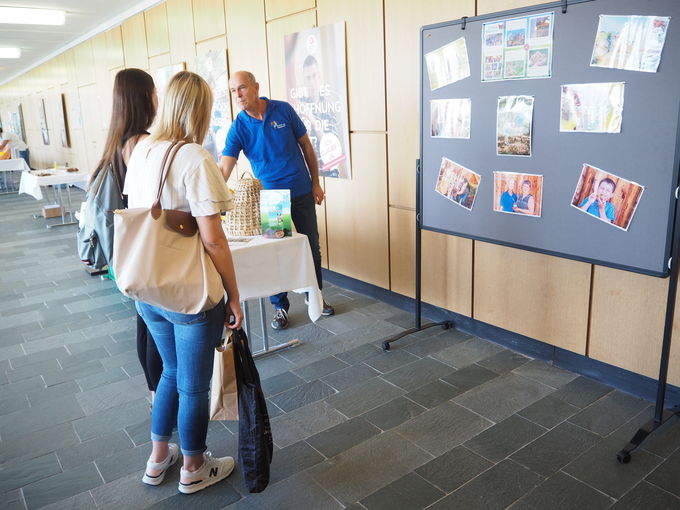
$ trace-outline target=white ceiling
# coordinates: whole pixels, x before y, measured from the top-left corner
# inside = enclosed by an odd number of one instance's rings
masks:
[[[62,26],[18,25],[4,24],[0,18],[0,47],[21,47],[22,57],[18,59],[0,59],[0,84],[3,84],[24,73],[30,69],[104,30],[119,24],[124,20],[143,10],[163,0],[0,0],[0,6],[27,7],[66,10],[66,23]]]

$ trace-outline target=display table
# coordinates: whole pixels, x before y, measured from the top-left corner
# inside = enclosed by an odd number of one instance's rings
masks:
[[[235,269],[241,302],[256,298],[260,301],[260,319],[263,335],[264,349],[253,355],[259,356],[298,344],[298,339],[270,348],[268,342],[268,327],[265,312],[265,298],[278,293],[288,291],[308,293],[308,314],[311,320],[316,321],[322,314],[322,296],[318,286],[311,250],[306,235],[294,233],[291,237],[279,239],[268,239],[258,236],[245,243],[230,241],[229,243]],[[246,330],[248,330],[247,306],[244,306]]]
[[[25,193],[31,195],[37,200],[43,199],[42,186],[53,186],[58,203],[61,208],[61,214],[62,222],[57,224],[46,225],[47,228],[75,224],[72,205],[69,185],[79,183],[85,183],[89,178],[89,174],[81,171],[75,172],[67,172],[65,168],[59,168],[55,169],[50,169],[27,171],[22,172],[19,189],[19,193]],[[61,189],[65,187],[67,194],[67,204],[64,203],[64,198]],[[68,223],[65,218],[67,213],[71,215]],[[39,174],[49,174],[47,175],[37,175]]]
[[[14,180],[10,177],[9,181],[12,186],[12,190],[9,189],[7,176],[7,172],[21,172],[30,170],[26,162],[23,158],[12,159],[0,160],[0,172],[2,172],[3,178],[4,193],[2,194],[17,192]]]

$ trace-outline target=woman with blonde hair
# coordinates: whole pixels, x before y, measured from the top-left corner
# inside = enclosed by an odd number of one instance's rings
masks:
[[[232,258],[221,224],[220,212],[231,208],[231,197],[213,157],[200,145],[207,133],[213,100],[209,86],[198,74],[181,71],[169,82],[156,127],[151,136],[137,144],[128,164],[125,190],[130,208],[150,207],[156,199],[163,159],[171,145],[177,142],[186,142],[177,151],[167,174],[161,197],[161,207],[189,212],[196,219],[201,240],[221,279],[228,298],[213,308],[197,314],[177,313],[141,302],[136,303],[137,309],[154,337],[163,362],[163,370],[152,410],[151,437],[153,446],[143,479],[144,484],[157,485],[162,482],[168,469],[179,457],[179,446],[169,442],[176,422],[184,462],[180,473],[179,492],[193,493],[220,481],[232,472],[234,465],[233,457],[214,458],[206,449],[206,440],[209,417],[209,391],[215,348],[221,342],[223,327],[238,328],[243,321]]]

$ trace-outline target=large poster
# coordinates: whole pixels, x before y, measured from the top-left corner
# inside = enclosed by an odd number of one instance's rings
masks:
[[[284,39],[287,99],[305,124],[317,158],[320,176],[351,179],[350,153],[347,99],[345,43],[344,22],[332,24],[286,35]]]
[[[227,60],[226,51],[209,51],[196,58],[196,72],[206,80],[212,91],[214,100],[209,129],[202,145],[219,161],[221,154],[231,122],[231,116],[228,80],[227,73]]]

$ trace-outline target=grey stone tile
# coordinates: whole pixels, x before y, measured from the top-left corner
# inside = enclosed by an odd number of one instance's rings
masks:
[[[476,364],[472,364],[456,371],[447,376],[443,377],[442,380],[458,388],[463,393],[470,390],[499,376],[497,373]]]
[[[383,373],[389,372],[404,365],[417,361],[419,357],[405,350],[401,349],[397,350],[383,351],[371,357],[365,361],[367,365]]]
[[[545,428],[516,415],[513,415],[505,420],[487,429],[464,444],[469,449],[489,460],[493,462],[498,462],[507,457],[541,435],[546,432]]]
[[[332,457],[347,450],[368,439],[380,433],[380,429],[371,424],[362,417],[356,417],[309,437],[306,441],[315,449],[326,457]]]
[[[614,501],[613,499],[569,476],[561,472],[559,472],[552,476],[512,506],[512,510],[542,510],[548,508],[558,510],[577,510],[588,509],[597,510],[609,508]]]
[[[354,387],[339,393],[329,398],[328,401],[333,407],[349,418],[360,415],[385,403],[405,393],[405,391],[379,378],[375,378],[368,381],[359,387]]]
[[[169,482],[177,480],[179,468],[175,465],[166,475],[167,482],[155,487],[151,487],[141,483],[144,464],[141,465],[142,469],[128,475],[92,489],[91,494],[98,508],[110,510],[136,510],[146,508],[177,494],[177,484]]]
[[[94,464],[90,463],[72,470],[44,479],[26,486],[22,488],[28,509],[38,508],[70,497],[103,484],[102,478],[99,475]]]
[[[547,428],[552,428],[580,410],[576,407],[563,400],[557,398],[552,395],[549,395],[520,411],[517,414]]]
[[[524,378],[515,374],[509,373],[492,380],[455,398],[455,402],[484,416],[495,422],[499,422],[540,399],[554,391],[554,389],[541,383]]]
[[[380,346],[371,343],[367,343],[353,348],[335,355],[335,357],[349,364],[354,364],[365,361],[375,356],[378,356],[384,352]]]
[[[151,451],[151,446],[148,442],[147,444],[130,449],[126,449],[109,456],[96,459],[95,461],[100,473],[107,484],[114,481],[136,472],[140,472],[141,479],[141,472],[145,467]]]
[[[405,397],[429,409],[435,407],[444,402],[453,398],[462,392],[460,389],[441,380],[436,380],[406,394]]]
[[[577,374],[561,369],[541,360],[532,360],[516,368],[513,372],[524,377],[535,380],[552,387],[558,389],[567,384],[579,376]]]
[[[492,422],[452,402],[445,402],[439,406],[424,413],[395,428],[394,431],[435,456],[440,455],[461,444],[493,425]]]
[[[445,492],[448,493],[463,485],[492,466],[494,464],[462,446],[459,446],[439,456],[415,470],[422,477]]]
[[[447,365],[431,358],[424,358],[403,366],[384,375],[382,378],[391,383],[407,391],[411,391],[428,383],[451,374],[455,370]]]
[[[48,359],[23,366],[14,370],[8,370],[6,373],[9,381],[13,383],[39,375],[45,375],[62,370],[56,359]]]
[[[189,497],[180,493],[153,504],[146,510],[186,510],[189,505],[192,510],[210,510],[222,508],[239,500],[241,496],[232,486],[229,482],[220,482],[193,494]],[[226,480],[233,480],[236,476],[235,472]]]
[[[616,452],[622,447],[618,442],[612,439],[605,439],[563,468],[562,471],[617,499],[635,486],[657,466],[661,463],[662,459],[643,450],[636,450],[633,461],[628,464],[620,464],[616,458]]]
[[[679,418],[675,417],[670,419],[653,431],[640,446],[651,453],[666,458],[680,448],[680,433]],[[623,444],[629,442],[642,426],[655,419],[655,405],[650,405],[616,430],[608,437],[615,437]]]
[[[268,378],[290,370],[295,368],[295,364],[286,359],[280,355],[271,355],[256,359],[256,363],[259,374],[261,378]]]
[[[68,351],[62,346],[23,356],[12,358],[10,361],[14,369],[16,369],[39,362],[43,362],[49,360],[54,360],[60,356],[67,355]]]
[[[257,494],[251,494],[232,505],[228,510],[282,510],[303,509],[326,510],[340,510],[344,507],[334,499],[305,472],[302,472],[268,487],[264,492]]]
[[[414,473],[409,473],[403,477],[361,500],[361,504],[368,510],[390,510],[395,508],[417,510],[425,508],[445,495],[444,493],[421,477]]]
[[[362,415],[367,420],[383,430],[388,430],[410,419],[423,413],[426,409],[422,406],[404,397],[398,397]]]
[[[600,440],[596,434],[576,426],[568,422],[564,422],[512,455],[511,458],[519,463],[544,476],[549,476],[595,445]],[[545,454],[550,451],[550,455]]]
[[[652,509],[665,510],[676,510],[680,509],[680,499],[669,493],[659,488],[644,481],[643,481],[621,498],[615,505],[611,507],[611,510],[648,510]]]
[[[96,414],[75,420],[73,425],[78,435],[83,442],[93,438],[103,436],[130,425],[137,423],[149,416],[148,403],[147,399],[138,399],[100,412]]]
[[[649,404],[645,401],[618,391],[613,391],[607,395],[570,418],[569,421],[582,427],[604,436],[609,434],[613,431],[645,408]]]
[[[345,421],[345,417],[341,413],[334,409],[326,402],[321,401],[295,410],[280,416],[275,417],[271,421],[273,439],[276,445],[282,448],[305,439],[315,434]]]
[[[347,367],[350,365],[335,357],[331,356],[296,369],[292,370],[294,374],[308,381],[312,381]]]
[[[535,473],[511,461],[506,459],[480,475],[476,478],[437,503],[430,508],[434,510],[439,510],[453,508],[470,508],[501,509],[507,507],[541,482],[542,478]]]
[[[138,357],[136,351],[125,351],[125,352],[100,360],[102,367],[107,370],[125,365],[132,362],[137,361],[138,363]]]
[[[12,345],[5,347],[0,347],[0,360],[4,360],[23,355],[24,353],[21,345],[15,344],[17,345]]]
[[[287,412],[295,409],[323,399],[336,393],[333,388],[321,381],[317,380],[296,387],[269,398],[273,403],[283,410]]]
[[[52,386],[81,378],[97,373],[102,372],[104,369],[100,360],[93,360],[82,365],[43,375],[45,382],[48,386]]]
[[[137,376],[131,379],[126,379],[77,394],[76,398],[87,416],[119,405],[128,402],[143,398],[149,394],[146,384],[146,379],[142,376]]]
[[[504,348],[496,344],[473,337],[433,354],[433,357],[456,368],[461,368],[489,357],[504,350]]]
[[[88,490],[66,499],[61,500],[55,503],[42,507],[42,510],[89,510],[95,507],[95,503]]]
[[[26,508],[22,493],[20,489],[15,489],[17,490],[10,491],[0,495],[0,509],[5,510],[25,510]]]
[[[25,409],[29,408],[29,401],[24,394],[11,397],[6,399],[0,400],[0,416],[8,414]]]
[[[413,444],[392,432],[385,432],[362,443],[330,460],[309,469],[311,476],[334,497],[345,505],[358,501],[388,484],[400,478],[431,459],[430,455]]]
[[[583,408],[607,394],[613,390],[613,388],[588,378],[580,376],[568,383],[553,394],[554,397],[559,398],[579,408]]]
[[[23,380],[16,383],[6,383],[1,387],[4,398],[8,398],[13,396],[22,395],[29,391],[40,389],[46,387],[41,376],[35,376],[28,379]]]
[[[301,441],[276,451],[273,456],[270,471],[270,484],[274,484],[278,482],[325,460],[325,457],[312,447],[306,441]]]
[[[67,396],[47,401],[33,407],[4,416],[0,416],[0,435],[4,441],[19,436],[44,429],[82,417],[84,413],[73,396]]]
[[[284,372],[280,374],[261,381],[263,391],[266,396],[272,396],[305,383],[304,379],[301,378],[291,372]]]
[[[86,350],[75,354],[59,357],[59,361],[62,367],[65,369],[71,368],[82,364],[92,360],[102,359],[110,356],[106,349],[102,347]]]
[[[49,428],[42,429],[38,435],[33,432],[14,437],[9,441],[4,441],[0,450],[0,463],[5,463],[9,461],[18,462],[41,456],[50,453],[59,448],[79,443],[79,441],[70,423],[66,422]]]
[[[415,334],[413,341],[404,344],[403,348],[416,356],[423,357],[435,354],[459,344],[471,338],[471,335],[454,329],[450,329],[443,332],[437,327],[433,327],[434,335],[419,337]]]
[[[66,471],[76,467],[119,452],[123,450],[133,448],[133,443],[125,432],[121,430],[100,438],[96,438],[79,444],[66,447],[57,450],[56,452],[62,467]]]
[[[511,371],[520,366],[530,361],[530,358],[524,356],[509,349],[506,349],[498,353],[477,362],[478,365],[493,371],[501,375]]]
[[[657,486],[680,497],[680,450],[675,450],[677,451],[667,459],[652,473],[647,478],[647,480]],[[633,453],[633,462],[638,462],[638,451]]]
[[[33,406],[52,400],[56,398],[74,395],[80,391],[79,386],[73,381],[69,381],[64,383],[27,392],[27,396]]]
[[[13,463],[4,467],[2,471],[2,477],[0,480],[0,494],[25,486],[31,483],[56,474],[62,471],[56,456],[53,452],[46,455],[21,462]]]
[[[82,378],[76,379],[76,383],[85,391],[89,390],[108,384],[130,378],[120,367],[117,367],[112,369],[90,375]]]
[[[373,324],[376,320],[366,317],[366,316],[355,311],[349,311],[349,312],[337,314],[331,317],[326,317],[317,323],[321,327],[335,334],[346,333],[358,329],[365,328]]]
[[[356,385],[364,383],[366,381],[379,375],[381,373],[364,364],[357,364],[348,367],[324,377],[323,377],[322,381],[338,391],[342,391]]]

